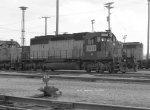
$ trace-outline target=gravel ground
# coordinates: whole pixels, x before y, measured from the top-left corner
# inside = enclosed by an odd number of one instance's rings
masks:
[[[65,101],[84,102],[88,102],[102,104],[108,104],[123,105],[130,106],[149,107],[150,109],[150,85],[146,84],[126,84],[122,83],[96,82],[90,82],[63,80],[50,80],[48,84],[59,88],[62,92],[62,96],[61,96],[55,99],[58,100]],[[44,86],[42,79],[20,78],[9,78],[1,77],[0,80],[0,94],[10,95],[15,96],[32,96],[36,94],[41,94],[41,92],[37,90],[39,89],[39,88]]]

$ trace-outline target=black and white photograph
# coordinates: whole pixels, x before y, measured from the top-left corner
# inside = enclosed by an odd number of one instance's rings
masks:
[[[150,37],[150,0],[0,0],[0,110],[150,110]]]

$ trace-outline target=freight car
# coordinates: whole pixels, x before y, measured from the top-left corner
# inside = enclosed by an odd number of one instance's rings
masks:
[[[133,69],[135,72],[137,67],[136,61],[134,57],[127,57],[126,53],[123,49],[123,43],[122,43],[118,41],[113,33],[109,31],[105,32],[99,32],[89,33],[87,32],[83,33],[65,34],[56,36],[50,35],[52,36],[41,36],[31,39],[30,53],[30,57],[32,61],[37,62],[33,64],[35,69],[40,67],[45,69],[49,69],[53,70],[58,69],[80,69],[88,71],[86,72],[90,72],[93,70],[100,72],[109,71],[110,73],[115,72],[120,72],[118,71],[125,72],[129,70],[129,69]]]

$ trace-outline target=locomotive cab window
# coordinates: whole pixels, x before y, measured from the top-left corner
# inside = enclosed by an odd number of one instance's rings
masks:
[[[110,40],[110,38],[101,38],[101,41],[109,42]]]
[[[91,45],[92,43],[91,39],[88,39],[88,45]]]
[[[88,45],[93,45],[95,42],[95,38],[91,38],[93,39],[88,39]]]

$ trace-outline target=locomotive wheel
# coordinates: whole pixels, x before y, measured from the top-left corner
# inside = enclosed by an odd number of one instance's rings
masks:
[[[100,74],[104,73],[104,70],[96,70],[97,73],[102,73]]]
[[[121,68],[120,72],[124,73],[128,72],[126,70],[126,68]]]
[[[134,72],[137,72],[138,68],[138,66],[136,65],[133,66]]]
[[[101,70],[98,72],[103,74],[104,72],[104,70]]]
[[[126,73],[126,71],[122,71],[122,73]]]
[[[51,69],[52,72],[54,72],[54,69]]]
[[[113,70],[111,69],[107,70],[110,72],[108,73],[113,73]]]
[[[101,71],[97,70],[95,71],[98,73]]]
[[[134,68],[134,72],[137,72],[137,68]]]
[[[88,68],[87,67],[86,72],[90,73],[91,71],[92,70]]]
[[[118,73],[118,70],[114,70],[114,73]]]
[[[114,71],[113,67],[110,65],[108,69],[109,74],[110,73],[113,73]]]
[[[110,61],[107,65],[107,68],[109,73],[113,73],[114,71],[113,63],[111,62]]]

